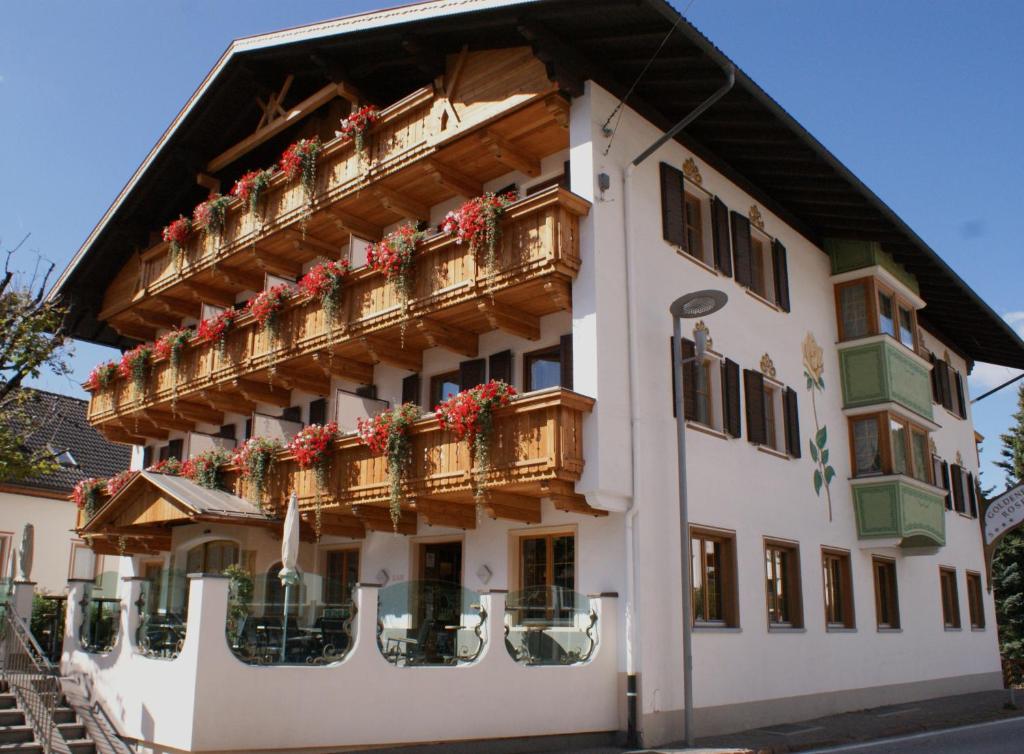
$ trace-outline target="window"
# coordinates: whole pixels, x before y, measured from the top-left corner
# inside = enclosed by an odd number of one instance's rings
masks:
[[[524,391],[539,390],[561,385],[562,362],[560,345],[525,354],[523,358],[524,366]]]
[[[523,608],[523,620],[568,621],[573,620],[575,579],[575,536],[571,533],[564,532],[533,536],[522,536],[519,541],[520,570],[519,574]]]
[[[777,239],[773,239],[760,229],[752,229],[749,218],[733,210],[728,214],[733,246],[733,269],[736,282],[748,288],[752,292],[774,304],[783,311],[790,312],[790,304],[787,257],[785,246]]]
[[[776,382],[767,380],[761,371],[745,369],[743,373],[744,389],[746,401],[747,437],[751,443],[785,453],[794,458],[800,458],[799,419],[796,392],[791,388],[785,387]]]
[[[239,548],[235,542],[227,540],[214,540],[197,545],[188,551],[186,559],[186,573],[220,573],[228,567],[239,563]]]
[[[932,455],[932,472],[935,486],[941,486],[946,490],[945,503],[946,510],[953,510],[953,504],[949,470],[949,465],[937,455]]]
[[[895,337],[896,334],[894,312],[894,297],[890,294],[879,291],[878,296],[879,318],[879,329],[880,333],[889,335]]]
[[[854,476],[869,476],[879,474],[903,474],[933,485],[933,462],[928,450],[929,444],[927,430],[896,414],[883,412],[851,418],[849,422]],[[887,432],[882,432],[883,423],[887,428]]]
[[[91,580],[95,579],[98,571],[97,566],[97,558],[93,551],[83,542],[72,542],[69,567],[69,578],[74,579],[82,579]]]
[[[854,476],[866,476],[883,473],[880,440],[879,423],[877,415],[864,418],[851,419],[854,454]]]
[[[841,551],[822,549],[825,618],[827,628],[855,628],[854,605],[852,595],[852,574],[849,554]]]
[[[946,629],[957,629],[961,628],[956,572],[953,568],[940,567],[940,587],[942,607],[943,624]]]
[[[771,256],[771,247],[767,240],[754,236],[751,239],[751,290],[769,301],[775,301],[774,276],[774,268]]]
[[[914,310],[899,304],[898,308],[899,320],[898,340],[904,345],[911,349],[915,349],[915,319]]]
[[[687,192],[684,196],[685,210],[684,214],[685,220],[686,252],[702,261],[707,262],[707,252],[704,245],[702,202],[699,198]]]
[[[779,392],[774,386],[766,385],[764,389],[764,402],[766,446],[777,450],[779,447],[777,432],[776,411],[776,399]]]
[[[799,558],[797,547],[786,543],[767,542],[765,546],[765,568],[767,607],[769,627],[802,627],[802,610],[800,594]]]
[[[985,628],[985,620],[981,577],[979,573],[967,571],[966,578],[970,624],[972,629],[980,630]]]
[[[894,561],[875,557],[872,562],[874,577],[876,612],[877,625],[879,629],[899,629],[900,625],[896,572],[896,566]]]
[[[692,360],[694,356],[694,342],[684,338],[680,344],[684,362],[682,370],[684,387],[683,405],[684,415],[687,420],[736,437],[740,437],[740,391],[739,368],[737,364],[728,359],[722,359],[716,355],[708,355],[702,364],[698,365]],[[670,362],[668,379],[672,389],[672,403],[673,417],[675,410],[675,384]],[[669,338],[670,356],[673,339]]]
[[[738,625],[736,613],[737,597],[735,579],[735,555],[734,540],[731,535],[705,530],[691,529],[692,608],[694,625],[712,627],[733,627]]]
[[[951,366],[948,361],[949,357],[946,353],[946,359],[939,359],[934,354],[930,354],[930,360],[932,364],[932,371],[931,375],[933,402],[941,405],[949,411],[962,418],[967,418],[967,393],[961,373]]]
[[[323,584],[323,600],[325,604],[334,606],[351,603],[353,599],[353,591],[359,577],[359,551],[355,549],[344,549],[340,550],[331,550],[325,553],[325,574]]]
[[[837,301],[840,312],[839,320],[841,340],[847,340],[866,336],[872,332],[872,322],[868,305],[869,285],[866,281],[856,281],[854,282],[837,286]]]
[[[917,350],[917,327],[916,310],[912,304],[873,278],[864,278],[836,285],[836,302],[840,333],[840,340],[844,341],[876,334],[887,334],[911,350]],[[875,305],[868,305],[873,300]]]
[[[973,474],[967,471],[967,469],[954,463],[950,468],[953,504],[953,510],[976,519],[978,514],[976,485]]]
[[[455,371],[433,376],[430,381],[430,406],[435,407],[442,402],[453,395],[457,394],[460,390],[460,372],[457,370]]]
[[[706,359],[703,363],[695,366],[690,372],[694,378],[693,389],[696,413],[694,420],[707,426],[717,428],[713,398],[714,392],[712,374],[712,359]]]

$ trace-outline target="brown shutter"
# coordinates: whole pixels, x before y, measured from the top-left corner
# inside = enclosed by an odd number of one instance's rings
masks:
[[[367,385],[359,385],[354,391],[357,396],[372,399],[377,399],[377,390],[376,385],[369,384]]]
[[[712,201],[712,229],[715,267],[727,276],[733,275],[732,254],[730,242],[729,217],[729,209],[719,197],[715,196]]]
[[[743,286],[750,287],[752,279],[751,254],[751,236],[749,219],[738,212],[732,211],[730,215],[730,219],[735,280]]]
[[[167,448],[167,453],[168,457],[172,457],[181,460],[186,460],[183,458],[184,450],[184,439],[177,439],[169,441]]]
[[[968,486],[968,496],[970,508],[970,514],[972,518],[978,518],[977,484],[973,473],[969,473],[966,475],[966,479]]]
[[[950,470],[949,464],[945,461],[941,461],[941,474],[942,472],[941,486],[946,490],[945,503],[946,510],[953,510],[953,504],[951,491]]]
[[[460,390],[467,390],[482,384],[486,381],[486,360],[481,358],[461,362],[459,366],[459,380]]]
[[[684,199],[684,179],[683,172],[665,163],[660,163],[661,196],[663,231],[663,236],[666,241],[679,247],[685,248],[686,242],[685,236]]]
[[[785,312],[790,312],[790,303],[787,256],[786,249],[782,243],[775,239],[772,243],[772,250],[775,296],[775,302]]]
[[[737,438],[741,436],[740,398],[740,387],[739,368],[738,364],[726,358],[722,366],[723,406],[724,428],[727,433],[733,437]]]
[[[683,405],[684,409],[684,416],[688,421],[697,419],[696,404],[696,381],[695,362],[686,360],[694,358],[695,346],[694,342],[681,337],[681,358],[683,362],[682,372],[684,387]],[[675,417],[676,394],[673,367],[674,369],[673,356],[674,358],[673,340],[671,335],[669,339],[670,363],[670,370],[669,377],[672,390],[672,403],[673,417]]]
[[[966,508],[966,502],[963,498],[963,469],[959,465],[953,464],[951,467],[951,482],[953,495],[954,509],[958,512],[965,512]]]
[[[322,424],[326,423],[327,411],[327,401],[323,397],[310,401],[309,408],[309,424]]]
[[[403,378],[402,383],[402,403],[413,403],[417,405],[421,405],[421,379],[419,373],[414,373]]]
[[[573,338],[571,333],[561,336],[560,341],[560,383],[562,387],[572,391],[573,387]]]
[[[143,458],[142,465],[143,469],[147,468],[153,464],[153,454],[154,448],[151,446],[146,446],[143,451]]]
[[[941,394],[939,385],[938,364],[938,360],[934,354],[929,353],[929,359],[932,366],[931,373],[930,373],[933,403],[940,404],[942,403]]]
[[[292,406],[286,408],[281,411],[280,418],[288,421],[297,422],[301,422],[301,406]]]
[[[489,380],[499,380],[510,385],[512,384],[512,354],[511,350],[506,350],[491,355],[489,358]]]
[[[767,440],[764,405],[764,385],[763,374],[758,371],[744,369],[744,380],[747,428],[747,436],[749,441],[756,444],[765,444]]]
[[[956,400],[956,409],[960,417],[966,419],[966,406],[964,386],[962,376],[959,371],[953,370],[953,374],[955,378]]]
[[[801,446],[798,407],[798,400],[796,391],[787,386],[784,395],[785,425],[785,430],[787,453],[794,458],[801,458]]]
[[[937,360],[936,364],[937,372],[937,380],[940,403],[946,408],[952,410],[952,396],[950,395],[949,378],[949,368],[947,363],[943,360]]]

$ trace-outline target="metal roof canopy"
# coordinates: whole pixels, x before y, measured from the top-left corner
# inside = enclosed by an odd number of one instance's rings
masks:
[[[124,347],[132,344],[96,319],[101,292],[134,251],[147,246],[150,233],[206,197],[194,180],[204,161],[247,136],[260,117],[255,98],[275,89],[287,74],[296,75],[291,94],[298,100],[332,80],[344,78],[371,99],[385,104],[428,82],[444,71],[444,54],[457,52],[467,41],[473,50],[529,44],[565,92],[578,95],[589,78],[621,98],[675,23],[677,27],[629,99],[627,104],[660,128],[668,129],[721,85],[729,59],[664,0],[588,0],[585,13],[577,0],[437,0],[238,40],[230,46],[94,230],[53,289],[69,298],[71,334],[86,340]],[[739,68],[734,89],[676,138],[815,244],[828,237],[875,240],[917,279],[927,306],[922,318],[927,327],[970,359],[1024,368],[1024,342],[913,230]],[[220,174],[226,184],[265,156],[257,152]]]

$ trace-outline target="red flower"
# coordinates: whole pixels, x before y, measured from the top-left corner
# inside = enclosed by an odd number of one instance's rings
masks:
[[[315,161],[321,148],[321,144],[318,136],[311,139],[301,139],[289,146],[282,155],[279,161],[279,169],[284,173],[289,181],[308,171],[308,166]]]
[[[383,273],[389,281],[399,276],[407,273],[411,265],[416,243],[422,235],[411,225],[406,224],[389,234],[379,242],[369,245],[367,252],[367,264],[373,269]]]
[[[248,301],[247,308],[262,329],[269,324],[273,327],[277,315],[282,309],[292,294],[293,289],[291,285],[282,283],[260,292]]]
[[[91,477],[79,481],[74,487],[71,494],[71,499],[79,509],[83,509],[92,508],[100,495],[103,491],[105,485],[105,481],[101,479]]]
[[[86,390],[94,393],[103,388],[107,387],[118,372],[118,364],[112,361],[108,361],[98,364],[93,368],[84,384]]]
[[[262,170],[252,170],[242,175],[235,183],[231,191],[231,195],[239,199],[243,204],[247,204],[250,212],[256,212],[258,208],[259,198],[268,185],[275,172],[275,167]]]
[[[467,439],[472,442],[479,433],[490,431],[490,415],[493,410],[507,405],[516,394],[516,390],[502,381],[492,380],[476,387],[461,391],[435,407],[435,412],[441,428],[452,432],[457,439]]]
[[[340,124],[340,129],[334,133],[336,137],[346,136],[351,137],[365,133],[372,125],[376,123],[379,117],[379,112],[377,108],[371,105],[367,105],[341,119]]]
[[[298,281],[298,286],[301,292],[313,298],[318,298],[322,300],[325,296],[332,295],[340,288],[343,278],[348,274],[350,266],[348,259],[336,261],[328,261],[316,264]]]
[[[182,215],[163,229],[162,236],[164,241],[181,248],[187,240],[192,231],[192,221]]]
[[[175,456],[171,456],[147,467],[146,471],[165,474],[166,475],[181,476],[182,464]]]
[[[168,359],[177,354],[191,341],[195,334],[193,328],[182,328],[173,330],[159,337],[154,345],[154,354],[157,358],[164,359]]]
[[[120,490],[130,481],[134,478],[137,472],[130,470],[125,470],[110,478],[106,483],[106,492],[109,496],[113,496]]]
[[[338,431],[337,423],[330,422],[324,425],[312,424],[305,427],[292,438],[288,445],[288,450],[293,454],[300,469],[309,469],[323,464],[327,459],[327,452]]]
[[[204,320],[199,324],[195,338],[201,343],[222,342],[241,314],[239,310],[229,308],[211,318]]]

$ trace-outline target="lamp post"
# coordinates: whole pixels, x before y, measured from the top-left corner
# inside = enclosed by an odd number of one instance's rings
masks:
[[[678,494],[681,547],[681,571],[683,590],[682,601],[685,741],[688,747],[694,746],[693,720],[692,611],[692,579],[686,469],[684,397],[681,321],[710,315],[724,307],[728,299],[726,293],[715,290],[703,290],[684,295],[673,302],[670,307],[673,323],[673,376],[677,442]],[[698,330],[695,334],[694,356],[686,361],[700,363],[703,359],[706,348],[706,331]],[[697,370],[698,378],[702,378],[703,370]]]

